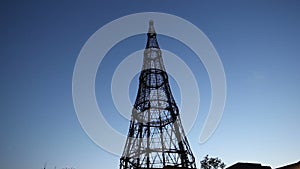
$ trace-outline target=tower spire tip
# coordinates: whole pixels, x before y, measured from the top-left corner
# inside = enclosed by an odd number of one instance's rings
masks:
[[[154,24],[154,22],[151,18],[149,21],[149,26],[148,33],[155,33]]]
[[[149,25],[153,25],[154,23],[154,22],[151,18],[149,21]]]

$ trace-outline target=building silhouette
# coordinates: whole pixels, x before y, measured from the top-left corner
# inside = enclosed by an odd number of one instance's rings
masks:
[[[262,166],[261,164],[255,163],[245,163],[239,162],[235,164],[226,168],[227,169],[271,169],[271,167],[269,166]],[[280,167],[276,168],[277,169],[300,169],[300,161],[296,163],[295,163]]]
[[[245,163],[239,162],[235,164],[226,168],[227,169],[271,169],[271,167],[269,166],[262,166],[261,164],[255,163]]]
[[[296,162],[298,163],[295,163],[284,166],[277,168],[278,169],[300,169],[300,161]]]

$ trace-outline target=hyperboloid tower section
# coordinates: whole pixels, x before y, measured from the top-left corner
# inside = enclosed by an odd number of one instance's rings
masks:
[[[163,63],[162,54],[157,41],[153,22],[152,19],[149,23],[149,29],[147,35],[147,44],[144,53],[143,64],[139,79],[139,87],[136,99],[132,113],[128,135],[123,153],[120,159],[120,169],[149,169],[154,168],[159,169],[166,168],[196,168],[195,159],[192,153],[181,122],[178,108],[172,95],[169,84],[168,77]]]

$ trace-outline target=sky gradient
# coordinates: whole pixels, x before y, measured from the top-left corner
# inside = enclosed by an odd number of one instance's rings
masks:
[[[219,2],[209,1],[117,1],[113,0],[105,2],[87,1],[83,2],[65,1],[44,2],[40,1],[15,2],[0,1],[0,46],[1,105],[0,132],[0,168],[12,169],[25,168],[41,168],[46,161],[49,168],[61,168],[69,166],[78,169],[95,169],[104,168],[111,169],[119,167],[119,157],[104,151],[90,140],[81,127],[74,109],[72,97],[72,78],[74,66],[78,55],[85,42],[97,30],[114,19],[138,12],[161,12],[173,14],[188,20],[204,32],[216,48],[224,66],[227,83],[227,98],[223,117],[216,131],[206,143],[199,144],[199,135],[209,108],[210,98],[210,86],[208,76],[201,62],[182,43],[167,37],[158,35],[158,40],[161,48],[170,50],[182,58],[194,73],[199,84],[201,100],[199,114],[195,124],[188,136],[189,143],[197,160],[197,167],[200,167],[199,161],[207,154],[220,158],[229,166],[237,162],[253,162],[269,165],[273,168],[300,161],[300,108],[300,75],[300,2],[295,0],[261,0],[237,1],[231,0]],[[119,117],[108,94],[113,71],[120,61],[132,52],[145,48],[146,35],[139,35],[127,39],[119,43],[107,54],[97,75],[96,88],[98,103],[103,105],[104,115],[109,123],[122,133],[127,134],[129,121]],[[176,101],[180,104],[180,93],[175,82],[171,77],[171,87]],[[131,100],[135,99],[137,88],[137,76],[132,82],[129,92]],[[186,112],[180,112],[184,117]]]

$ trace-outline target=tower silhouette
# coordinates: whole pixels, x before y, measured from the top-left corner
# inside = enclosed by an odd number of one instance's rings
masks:
[[[147,37],[147,43],[144,54],[142,70],[139,77],[139,87],[132,113],[128,135],[123,153],[120,159],[120,169],[145,169],[156,168],[160,169],[165,168],[196,168],[195,159],[192,153],[181,122],[178,108],[172,95],[170,88],[166,71],[163,63],[162,54],[157,41],[153,21],[150,19]]]

